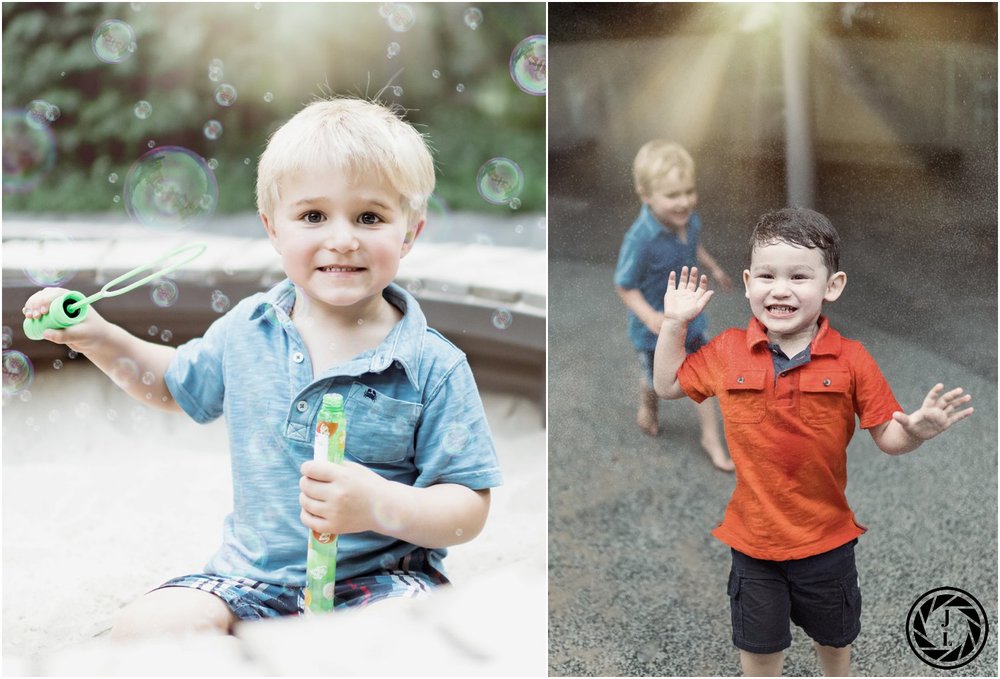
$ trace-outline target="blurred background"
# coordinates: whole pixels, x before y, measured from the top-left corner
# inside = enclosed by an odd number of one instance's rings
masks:
[[[544,590],[544,436],[546,269],[545,171],[546,16],[544,3],[125,3],[3,3],[3,225],[4,669],[19,672],[53,671],[43,661],[64,646],[104,633],[115,610],[170,576],[199,570],[215,545],[230,498],[226,435],[221,421],[203,426],[132,403],[84,358],[58,345],[26,339],[21,326],[23,300],[42,286],[61,286],[91,294],[113,279],[181,245],[200,240],[209,246],[198,259],[127,294],[97,302],[101,315],[152,342],[174,346],[198,335],[239,300],[285,278],[255,211],[254,188],[257,159],[276,128],[314,98],[341,95],[378,99],[405,112],[405,118],[427,137],[436,157],[437,183],[419,245],[402,261],[397,281],[417,296],[430,324],[466,352],[484,399],[507,483],[495,492],[490,524],[478,540],[448,558],[459,583],[487,575],[509,578],[510,566]],[[544,638],[525,639],[525,653],[514,657],[501,647],[476,648],[469,673],[544,666]],[[517,613],[524,634],[544,627],[545,602],[540,598]],[[64,548],[75,555],[72,575],[45,545],[45,535],[72,533]],[[27,479],[46,476],[54,501],[39,509]],[[51,583],[44,596],[18,596],[40,581]],[[153,542],[120,539],[147,531],[159,535]],[[469,653],[447,641],[441,658]],[[68,427],[77,432],[71,444],[56,440]],[[142,379],[128,367],[115,380]],[[266,674],[283,668],[259,665]]]
[[[841,266],[848,276],[846,291],[825,312],[842,335],[860,340],[876,358],[904,409],[914,410],[937,380],[972,392],[977,414],[911,455],[891,459],[875,450],[866,432],[856,432],[848,452],[848,500],[869,530],[857,549],[866,609],[854,667],[856,675],[925,675],[934,670],[918,661],[898,634],[912,601],[933,586],[963,582],[996,620],[997,348],[997,9],[996,3],[837,3],[550,3],[551,85],[549,96],[549,457],[550,673],[559,675],[730,676],[740,671],[730,632],[726,584],[729,550],[709,535],[732,493],[733,477],[714,470],[700,448],[695,410],[686,400],[661,403],[660,437],[646,437],[636,425],[640,368],[626,336],[626,309],[614,292],[612,278],[623,236],[640,211],[630,172],[635,153],[650,138],[670,138],[687,146],[695,159],[703,244],[736,283],[736,290],[715,295],[708,309],[710,337],[729,327],[745,327],[750,315],[740,279],[747,262],[747,238],[761,213],[789,205],[809,206],[829,216],[843,238]],[[820,673],[808,639],[796,628],[785,674],[807,676]],[[996,646],[992,638],[979,659],[955,672],[995,672]]]

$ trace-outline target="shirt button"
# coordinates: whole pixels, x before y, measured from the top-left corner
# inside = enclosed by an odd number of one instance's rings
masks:
[[[823,386],[829,387],[831,384],[831,380],[829,379],[824,379],[823,382]]]
[[[296,408],[300,413],[305,412],[308,408],[308,403],[303,400],[298,402],[297,401]]]
[[[292,357],[292,360],[296,363],[302,363],[304,359],[304,357],[303,353],[299,352],[295,352]]]

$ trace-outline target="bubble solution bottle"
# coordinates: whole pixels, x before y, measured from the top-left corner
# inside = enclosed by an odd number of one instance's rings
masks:
[[[306,570],[306,585],[304,595],[304,608],[306,615],[333,611],[337,552],[337,534],[311,531],[308,546]],[[346,420],[343,404],[343,397],[338,394],[325,394],[317,420],[314,444],[314,460],[323,460],[342,464],[344,457],[346,430]]]

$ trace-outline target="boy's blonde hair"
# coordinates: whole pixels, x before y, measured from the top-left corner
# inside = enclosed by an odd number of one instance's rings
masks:
[[[656,139],[648,142],[641,147],[634,160],[633,167],[634,180],[637,193],[648,196],[653,193],[658,182],[671,170],[676,168],[683,175],[693,179],[695,168],[693,159],[686,149],[674,142],[662,139]]]
[[[260,213],[272,216],[280,198],[279,180],[296,172],[331,167],[356,176],[371,173],[401,194],[402,208],[412,225],[425,214],[427,201],[434,189],[435,177],[433,159],[424,137],[393,111],[378,103],[352,98],[335,98],[315,101],[305,107],[274,132],[259,160],[256,185],[257,207]]]

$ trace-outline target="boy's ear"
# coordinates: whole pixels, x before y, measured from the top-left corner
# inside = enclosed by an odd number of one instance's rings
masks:
[[[275,229],[273,225],[270,221],[267,215],[261,212],[259,215],[274,249],[280,254],[281,251],[279,245]]]
[[[411,250],[414,243],[422,231],[425,224],[426,219],[420,219],[417,223],[409,227],[405,235],[401,252],[400,257],[404,257]]]
[[[828,279],[824,300],[828,302],[833,302],[837,300],[846,286],[847,278],[846,272],[838,271]]]
[[[750,296],[749,292],[750,274],[749,269],[744,269],[743,274],[743,281],[745,288],[745,296],[748,300]]]

